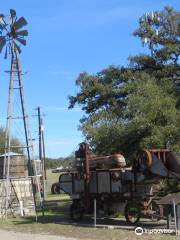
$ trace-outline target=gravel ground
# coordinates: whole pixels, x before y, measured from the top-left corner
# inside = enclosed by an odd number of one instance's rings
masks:
[[[0,239],[7,240],[77,240],[74,238],[69,238],[62,236],[57,236],[41,234],[24,233],[20,232],[15,232],[4,230],[0,230]]]

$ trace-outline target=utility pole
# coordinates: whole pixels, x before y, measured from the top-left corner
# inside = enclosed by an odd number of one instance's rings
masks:
[[[43,196],[44,194],[43,198],[44,200],[45,192],[45,188],[46,174],[45,157],[45,151],[44,134],[43,121],[41,113],[41,109],[38,105],[37,109],[38,113],[38,127],[39,131],[38,129],[39,141],[39,160],[41,161],[42,167],[42,177],[43,185],[42,183],[43,187]]]
[[[42,142],[43,156],[43,166],[44,176],[44,180],[47,180],[46,169],[46,158],[45,147],[44,134],[44,130],[43,119],[41,119],[41,124],[42,128],[41,126],[42,136]]]
[[[46,181],[46,168],[45,164],[46,166],[45,161],[46,163],[45,157],[46,159],[45,153],[45,149],[44,134],[44,130],[43,121],[41,113],[41,109],[38,105],[37,109],[38,113],[38,126],[39,132],[38,130],[39,134],[38,132],[39,138],[39,159],[41,160],[43,169],[44,178]]]
[[[37,107],[38,115],[38,121],[39,135],[38,133],[39,137],[39,160],[43,161],[42,160],[42,133],[41,118],[41,110],[39,106]]]

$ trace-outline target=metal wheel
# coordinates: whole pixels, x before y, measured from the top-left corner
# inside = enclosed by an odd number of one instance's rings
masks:
[[[130,202],[129,201],[126,205],[125,210],[125,217],[127,222],[129,223],[134,224],[138,222],[140,218],[141,212],[140,204],[134,201]]]
[[[60,188],[58,183],[54,183],[53,185],[52,183],[51,189],[51,193],[54,194],[60,194]]]

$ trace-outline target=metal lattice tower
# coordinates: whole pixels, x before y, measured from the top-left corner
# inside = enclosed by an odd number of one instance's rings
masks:
[[[34,154],[32,140],[28,122],[28,117],[25,106],[25,99],[24,92],[23,77],[20,64],[19,58],[19,54],[16,48],[12,45],[11,63],[10,78],[9,90],[8,107],[7,115],[6,132],[5,153],[8,153],[18,148],[23,148],[27,149],[28,167],[28,175],[31,176],[33,175],[31,160],[34,160]],[[23,121],[26,144],[27,145],[21,146],[13,146],[11,143],[11,132],[13,125],[13,120],[15,120],[16,119],[22,119]],[[14,91],[19,91],[20,97],[20,101],[22,113],[22,116],[17,116],[13,117],[13,99]],[[9,173],[9,169],[10,159],[8,156],[5,160],[7,164],[4,164],[4,178],[8,177]]]
[[[11,57],[11,66],[9,71],[10,77],[8,103],[7,117],[5,139],[5,154],[4,161],[3,178],[7,180],[7,187],[10,179],[10,164],[11,160],[10,156],[10,152],[18,149],[22,149],[27,151],[28,168],[28,176],[32,177],[33,181],[32,181],[36,186],[36,191],[35,195],[38,195],[38,201],[42,202],[41,201],[40,185],[40,181],[37,176],[35,159],[34,158],[34,153],[32,139],[30,130],[28,122],[28,117],[25,105],[25,100],[23,78],[23,74],[21,69],[20,60],[20,56],[19,58],[21,52],[20,45],[26,45],[25,37],[28,35],[28,31],[23,29],[27,24],[27,22],[24,17],[18,19],[16,15],[16,11],[11,9],[10,12],[10,20],[7,24],[4,14],[0,14],[0,54],[5,46],[5,59],[9,53]],[[23,127],[24,131],[25,143],[22,147],[22,145],[16,146],[12,144],[12,137],[13,121],[16,120],[22,120]],[[14,95],[15,91],[19,93],[19,99],[20,109],[21,115],[16,116],[14,112]],[[6,189],[6,211],[8,207],[8,200],[9,198],[8,193],[8,189]]]

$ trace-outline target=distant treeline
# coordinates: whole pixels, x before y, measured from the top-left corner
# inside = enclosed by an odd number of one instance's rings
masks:
[[[58,158],[54,159],[56,158],[46,158],[46,168],[49,169],[56,168],[62,166],[65,168],[69,166],[73,163],[74,159],[74,156],[73,155],[63,158],[62,157]]]

